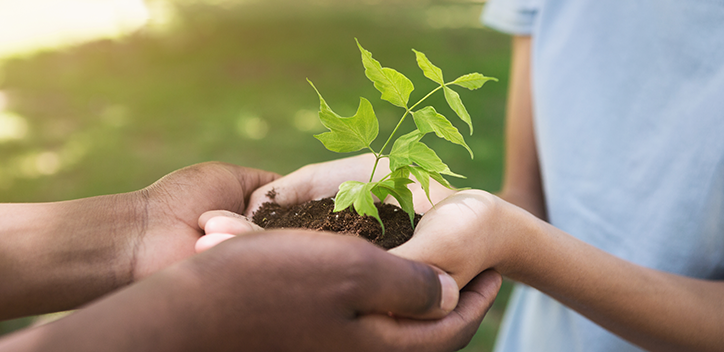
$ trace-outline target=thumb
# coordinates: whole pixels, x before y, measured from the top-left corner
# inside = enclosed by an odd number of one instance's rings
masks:
[[[401,349],[415,351],[455,351],[459,350],[468,344],[478,329],[485,315],[492,305],[494,301],[502,282],[502,276],[495,271],[489,270],[482,273],[475,278],[461,291],[459,302],[454,311],[457,314],[450,314],[439,320],[391,319],[384,317],[372,315],[364,316],[362,322],[363,330],[369,331],[369,336],[386,336],[389,340],[397,342],[399,346],[405,346]]]
[[[459,296],[459,289],[455,281],[451,276],[439,269],[426,264],[408,260],[380,251],[381,257],[372,264],[370,283],[364,286],[366,292],[359,296],[365,299],[357,303],[356,309],[359,313],[364,314],[375,313],[390,314],[395,316],[422,319],[435,319],[443,317],[456,307]]]
[[[230,173],[235,176],[242,188],[244,200],[243,206],[245,205],[242,209],[238,209],[238,212],[243,212],[244,208],[248,207],[252,193],[261,187],[274,181],[281,177],[279,174],[262,170],[244,167],[231,164],[223,164]]]

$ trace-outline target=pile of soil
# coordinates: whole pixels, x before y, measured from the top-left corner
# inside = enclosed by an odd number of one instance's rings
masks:
[[[332,198],[325,198],[285,208],[276,203],[270,202],[265,203],[253,214],[252,221],[264,229],[279,228],[302,228],[323,231],[330,231],[345,235],[360,237],[364,238],[381,247],[388,249],[396,247],[410,239],[413,233],[413,229],[408,214],[396,205],[376,203],[376,206],[385,228],[384,236],[382,233],[382,229],[376,219],[370,216],[360,216],[350,208],[334,213],[334,202]],[[417,213],[414,220],[416,226],[422,216]]]

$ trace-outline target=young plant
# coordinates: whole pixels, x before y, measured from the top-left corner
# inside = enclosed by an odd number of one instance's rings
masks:
[[[464,178],[464,176],[452,172],[433,150],[419,140],[429,133],[464,147],[473,159],[473,153],[458,130],[450,121],[431,106],[427,106],[417,109],[419,105],[435,92],[442,90],[449,107],[469,126],[471,136],[473,131],[471,118],[460,97],[450,86],[455,85],[472,90],[480,88],[485,82],[498,79],[475,73],[463,75],[450,82],[444,82],[442,70],[433,64],[424,53],[414,50],[418,65],[426,77],[440,85],[410,106],[409,97],[414,88],[413,83],[401,73],[391,68],[384,67],[357,41],[366,75],[381,93],[381,98],[403,109],[404,113],[378,153],[370,145],[378,137],[379,125],[370,101],[362,97],[356,114],[350,117],[341,117],[331,109],[312,82],[308,80],[319,96],[320,102],[319,119],[329,131],[314,136],[330,151],[342,153],[367,149],[375,155],[376,160],[368,182],[348,181],[341,184],[335,200],[335,213],[352,206],[359,215],[373,216],[380,223],[384,234],[384,227],[374,204],[373,195],[383,201],[389,194],[398,201],[402,209],[409,214],[412,223],[414,216],[412,194],[407,185],[414,182],[409,176],[414,176],[421,185],[431,203],[429,192],[430,178],[451,189],[453,188],[442,175]],[[395,140],[388,155],[383,153],[408,114],[412,116],[417,128]],[[379,181],[372,182],[379,160],[383,158],[389,158],[389,166],[392,171]]]

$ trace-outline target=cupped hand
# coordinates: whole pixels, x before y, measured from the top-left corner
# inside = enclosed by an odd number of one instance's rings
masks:
[[[451,274],[461,288],[480,273],[488,269],[493,269],[505,275],[514,269],[516,250],[530,226],[536,226],[537,219],[523,210],[489,193],[478,190],[468,190],[456,193],[437,204],[432,210],[425,214],[417,226],[413,237],[407,242],[389,251],[404,258],[431,264]]]
[[[170,264],[194,254],[195,243],[204,233],[199,223],[199,217],[204,213],[211,210],[224,210],[236,213],[243,213],[247,205],[252,192],[261,186],[278,178],[278,174],[219,162],[207,162],[183,168],[165,176],[152,185],[129,195],[135,198],[141,214],[141,232],[130,243],[132,256],[134,260],[133,273],[134,280],[144,277]]]
[[[501,283],[501,276],[491,271],[478,276],[458,295],[457,286],[450,277],[430,266],[394,256],[361,239],[307,231],[272,231],[236,237],[91,305],[59,321],[36,330],[43,338],[37,339],[15,335],[19,344],[24,341],[72,350],[73,345],[92,350],[96,347],[111,351],[154,350],[192,351],[206,350],[283,351],[447,351],[459,349],[468,343],[495,298]],[[412,319],[442,317],[437,320]]]
[[[346,181],[353,181],[368,182],[375,163],[375,156],[370,153],[331,161],[307,165],[289,174],[261,187],[252,194],[245,215],[250,216],[265,202],[273,201],[283,206],[299,204],[304,202],[333,196],[337,193],[339,185]],[[429,210],[432,206],[419,183],[416,182],[408,186],[413,193],[414,209],[419,213],[423,213]],[[446,188],[434,180],[430,180],[430,198],[434,203],[455,192]],[[383,157],[378,164],[372,181],[377,181],[389,173],[389,160]],[[397,204],[393,197],[388,197],[387,202]]]

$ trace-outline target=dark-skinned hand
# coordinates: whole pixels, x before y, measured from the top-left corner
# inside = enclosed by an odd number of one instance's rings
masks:
[[[203,212],[220,209],[240,213],[244,211],[251,193],[259,187],[278,178],[273,173],[216,162],[210,162],[191,166],[171,173],[150,186],[134,192],[50,203],[0,204],[0,290],[0,320],[75,308],[82,304],[147,276],[173,263],[193,255],[195,242],[204,233],[197,221]]]
[[[80,351],[335,351],[416,351],[452,351],[467,345],[493,301],[501,283],[501,276],[493,271],[484,272],[464,288],[457,299],[457,287],[451,278],[430,266],[394,256],[361,239],[315,232],[296,230],[259,232],[236,237],[92,304],[59,321],[13,335],[0,342],[0,351],[31,351],[35,350]],[[440,320],[408,319],[443,315],[454,307],[453,311]]]

